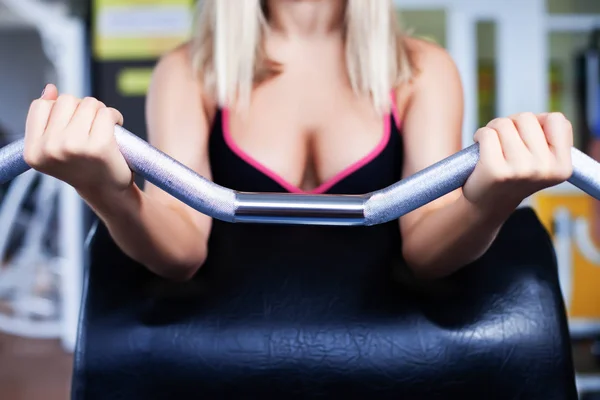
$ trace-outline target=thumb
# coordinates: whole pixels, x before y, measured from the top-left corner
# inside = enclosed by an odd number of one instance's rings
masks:
[[[58,97],[58,90],[56,86],[52,84],[49,84],[45,86],[45,87],[40,98],[44,100],[56,100]]]

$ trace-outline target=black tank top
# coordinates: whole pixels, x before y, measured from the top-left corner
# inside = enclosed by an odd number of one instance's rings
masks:
[[[392,266],[401,263],[401,240],[398,221],[371,227],[302,226],[244,224],[233,224],[214,220],[211,233],[208,260],[200,271],[217,290],[223,290],[218,296],[228,303],[237,297],[237,292],[253,291],[262,300],[257,304],[246,303],[257,316],[266,312],[270,318],[286,319],[299,313],[305,318],[320,318],[336,307],[355,309],[375,303],[385,294],[391,280]],[[209,154],[213,180],[218,184],[238,191],[259,192],[286,192],[299,190],[253,160],[237,148],[229,135],[227,111],[218,110],[210,131]],[[316,192],[327,194],[364,194],[386,187],[400,180],[403,157],[402,141],[395,114],[391,113],[385,117],[383,137],[378,146],[366,157],[321,186]],[[238,282],[232,285],[231,278]],[[337,299],[334,306],[331,299]]]
[[[231,137],[228,125],[229,118],[227,110],[218,110],[215,116],[210,135],[209,148],[210,163],[214,181],[223,186],[236,190],[254,192],[282,192],[307,193],[287,182],[277,174],[255,160],[238,147]],[[383,134],[377,146],[363,158],[345,169],[329,180],[308,193],[331,194],[365,194],[388,186],[398,181],[401,177],[402,155],[402,143],[398,126],[394,113],[385,117]]]

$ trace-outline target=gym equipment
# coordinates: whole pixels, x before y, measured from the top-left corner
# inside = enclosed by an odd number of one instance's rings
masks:
[[[0,271],[0,331],[10,334],[33,338],[44,339],[60,337],[62,330],[60,314],[60,281],[59,277],[62,260],[46,243],[50,233],[52,218],[59,190],[59,181],[54,178],[31,170],[17,177],[9,187],[0,206],[0,261],[4,262]],[[16,232],[23,230],[24,224],[27,228],[23,234],[24,239],[16,251],[11,248],[11,240]],[[24,206],[30,198],[30,191],[39,181],[32,200],[33,210],[29,212],[25,211]]]
[[[600,330],[600,298],[598,290],[600,283],[600,250],[593,241],[591,223],[594,217],[593,209],[595,200],[573,186],[566,184],[562,184],[537,193],[532,199],[531,204],[541,222],[550,233],[556,253],[563,296],[567,309],[571,337],[576,340],[594,337]]]
[[[22,60],[28,64],[24,69],[33,75],[31,81],[23,84],[20,91],[26,101],[20,111],[25,112],[30,102],[27,87],[34,86],[33,96],[40,91],[49,78],[48,73],[52,76],[51,80],[64,92],[82,98],[89,95],[89,56],[86,31],[86,23],[71,12],[68,1],[23,0],[0,0],[3,18],[6,10],[18,23],[28,27],[39,35],[39,48],[29,47],[28,51],[42,56],[43,61],[36,61],[28,56]],[[56,254],[60,260],[58,303],[60,307],[58,311],[60,318],[57,334],[63,348],[69,352],[74,351],[82,287],[82,278],[85,255],[82,244],[85,238],[85,212],[84,203],[73,188],[60,181],[56,212],[56,228],[54,238],[56,242]],[[2,34],[11,36],[10,42],[13,42],[11,30],[3,30]],[[15,91],[4,86],[5,94]],[[14,138],[21,134],[17,131]],[[16,94],[15,99],[22,97]]]
[[[589,141],[600,138],[600,30],[591,31],[589,45],[577,55],[576,60],[577,71],[576,80],[578,111],[579,122],[578,131],[583,132],[584,136],[585,148],[589,147]]]
[[[215,217],[209,258],[196,279],[186,283],[173,283],[159,278],[121,253],[101,223],[90,240],[90,266],[87,273],[73,379],[73,399],[125,398],[129,399],[206,398],[351,398],[406,399],[479,398],[576,399],[576,388],[565,309],[560,290],[555,255],[548,234],[530,209],[517,210],[504,226],[495,243],[483,257],[447,279],[434,282],[417,281],[385,254],[369,254],[368,240],[386,244],[392,254],[399,249],[396,218],[462,185],[478,161],[477,144],[391,187],[361,196],[238,193],[210,182],[120,127],[116,129],[117,142],[132,170],[202,212]],[[569,182],[598,197],[597,163],[573,148],[574,173]],[[0,150],[1,179],[8,179],[28,169],[22,158],[23,142],[16,142]],[[337,257],[326,270],[311,270],[312,250],[326,247]],[[364,248],[363,254],[347,256],[348,248]],[[255,222],[251,224],[233,224],[229,222]],[[389,272],[399,271],[395,280]],[[350,227],[338,225],[372,225]]]
[[[447,279],[434,282],[416,281],[385,254],[369,251],[375,241],[393,253],[400,243],[396,221],[371,227],[303,226],[235,224],[214,220],[209,258],[194,280],[181,284],[160,279],[124,255],[112,240],[106,228],[100,224],[92,235],[73,379],[73,400],[120,399],[361,399],[406,400],[484,399],[573,400],[577,398],[569,335],[552,243],[531,209],[520,209],[508,220],[494,244],[481,259]],[[327,262],[327,268],[315,267],[315,254],[339,254]],[[395,280],[389,273],[393,268],[399,272]]]
[[[117,126],[114,131],[119,148],[131,169],[144,178],[200,212],[217,219],[229,222],[329,225],[378,225],[396,219],[462,186],[473,171],[479,159],[479,145],[475,144],[387,188],[361,196],[247,193],[237,192],[220,186],[206,179],[177,161],[163,153],[124,128]],[[573,173],[568,181],[596,199],[600,199],[600,165],[591,158],[575,148],[572,148]],[[23,159],[24,139],[14,142],[0,150],[0,184],[30,169]]]

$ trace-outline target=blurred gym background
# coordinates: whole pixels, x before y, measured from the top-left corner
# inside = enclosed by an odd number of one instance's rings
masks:
[[[577,146],[600,160],[600,0],[397,0],[400,19],[413,34],[436,42],[448,49],[459,66],[466,94],[464,144],[469,145],[476,128],[496,116],[505,116],[517,111],[563,111],[574,123]],[[56,83],[61,91],[79,96],[93,95],[125,114],[125,127],[144,138],[144,98],[153,65],[161,54],[189,38],[194,0],[0,0],[0,146],[22,137],[28,106],[48,82]],[[30,171],[0,189],[0,398],[11,400],[64,400],[69,398],[72,354],[76,341],[78,313],[86,262],[84,244],[92,216],[71,188]],[[592,399],[600,390],[600,293],[600,205],[566,183],[540,193],[528,199],[552,235],[556,247],[562,287],[568,311],[581,398]]]

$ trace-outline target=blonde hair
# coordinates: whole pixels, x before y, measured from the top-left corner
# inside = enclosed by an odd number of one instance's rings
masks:
[[[282,66],[267,56],[264,47],[264,38],[269,30],[264,0],[199,0],[196,18],[196,27],[192,45],[194,67],[201,73],[205,91],[214,97],[220,107],[232,104],[248,105],[253,87],[261,82],[274,76],[281,72]],[[380,112],[389,112],[391,88],[412,77],[412,67],[404,44],[403,37],[392,0],[347,0],[346,6],[345,27],[346,65],[351,85],[357,96],[369,96],[375,109]]]

